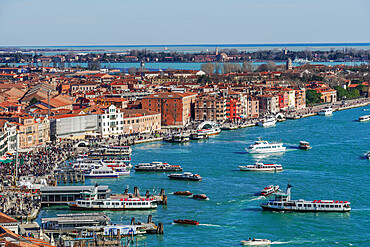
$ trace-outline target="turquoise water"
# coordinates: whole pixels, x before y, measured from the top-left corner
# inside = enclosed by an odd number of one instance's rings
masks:
[[[266,238],[281,246],[368,246],[370,241],[369,173],[370,162],[360,157],[370,149],[370,122],[361,123],[354,121],[366,113],[360,108],[350,110],[336,112],[330,117],[317,116],[298,120],[285,121],[272,128],[264,128],[256,127],[230,131],[224,131],[219,135],[203,141],[194,141],[184,144],[174,144],[159,142],[137,145],[133,146],[132,164],[141,162],[166,161],[171,164],[180,165],[187,171],[200,174],[204,179],[200,182],[173,181],[168,179],[165,173],[132,173],[129,178],[90,180],[86,184],[98,183],[110,186],[115,193],[122,192],[128,185],[132,192],[134,186],[138,186],[143,194],[147,189],[158,192],[163,187],[168,197],[168,206],[159,206],[157,210],[136,212],[106,212],[115,223],[123,222],[128,224],[132,217],[144,221],[150,212],[155,222],[164,222],[164,236],[148,235],[137,243],[141,246],[184,246],[238,246],[241,240],[250,238]],[[322,199],[349,200],[352,204],[352,213],[325,213],[263,212],[259,205],[264,200],[254,194],[269,184],[277,184],[285,189],[289,179],[293,185],[292,194],[293,199],[317,200]],[[259,137],[268,140],[283,141],[288,148],[285,154],[258,158],[263,162],[275,162],[283,165],[284,171],[280,173],[251,173],[238,171],[238,166],[253,163],[257,158],[245,152],[244,148]],[[175,196],[170,193],[180,190],[187,190],[197,193],[203,193],[210,197],[210,201],[199,201],[186,197]],[[52,207],[40,213],[39,218],[51,216],[63,212],[69,212],[66,207],[60,208]],[[200,222],[200,226],[191,226],[172,224],[173,220],[179,218],[194,219]],[[309,142],[313,148],[308,151],[295,149],[301,139]]]

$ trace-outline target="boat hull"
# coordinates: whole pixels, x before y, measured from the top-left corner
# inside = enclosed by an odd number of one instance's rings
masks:
[[[282,147],[284,148],[279,148],[268,150],[264,150],[250,149],[246,148],[246,151],[251,154],[257,154],[272,153],[284,152],[286,151],[286,147]]]
[[[266,205],[261,205],[262,209],[265,211],[283,211],[300,212],[339,212],[344,213],[349,212],[352,210],[350,209],[343,209],[339,210],[334,208],[332,209],[328,209],[322,210],[319,208],[315,209],[317,210],[311,209],[301,209],[291,208],[287,207],[283,208],[270,207]]]
[[[191,181],[200,181],[203,179],[189,178],[185,178],[171,177],[169,176],[170,179],[175,180]]]
[[[284,170],[282,169],[276,168],[278,169],[272,168],[252,168],[240,167],[238,168],[242,171],[257,172],[278,172]]]
[[[100,178],[98,179],[107,178],[117,178],[118,176],[118,174],[112,175],[103,176],[93,175],[86,174],[85,177],[86,178]]]
[[[127,211],[144,210],[149,210],[156,209],[157,207],[139,208],[121,208],[123,207],[115,208],[90,208],[80,207],[75,205],[71,205],[69,206],[71,210],[86,211]]]
[[[183,171],[182,167],[180,170],[180,168],[168,169],[153,169],[155,168],[151,169],[137,168],[135,168],[135,171],[138,172],[174,172],[178,171],[179,172]]]

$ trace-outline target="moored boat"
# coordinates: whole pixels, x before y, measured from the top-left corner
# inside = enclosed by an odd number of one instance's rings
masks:
[[[248,153],[255,154],[268,153],[281,152],[285,152],[286,148],[286,147],[283,146],[283,143],[269,143],[268,141],[258,140],[259,141],[255,141],[255,143],[250,145],[246,150]]]
[[[169,178],[175,180],[179,180],[196,181],[201,181],[202,179],[202,177],[201,176],[197,174],[193,174],[189,172],[185,172],[182,174],[172,174],[168,175]]]
[[[197,132],[199,133],[206,134],[208,136],[220,134],[221,130],[217,124],[213,122],[206,121],[206,122],[201,123],[198,127]]]
[[[260,172],[278,172],[283,170],[283,168],[281,165],[277,164],[265,164],[258,162],[257,162],[253,165],[239,166],[239,169],[242,171]]]
[[[266,187],[261,191],[260,195],[261,194],[262,196],[266,196],[265,197],[270,195],[279,191],[279,187],[278,185],[274,186],[275,185],[270,185]]]
[[[139,171],[158,172],[164,172],[169,171],[167,172],[181,171],[183,170],[181,166],[177,165],[169,165],[168,163],[164,162],[153,162],[149,163],[140,163],[134,167],[135,171]]]
[[[175,222],[173,223],[183,224],[198,225],[199,225],[199,222],[194,220],[182,219],[178,219],[173,221]]]
[[[179,192],[174,192],[174,195],[189,196],[193,195],[193,193],[189,191],[177,191]]]
[[[207,139],[210,137],[205,133],[199,132],[195,132],[191,134],[190,135],[190,139],[194,140],[198,140]]]
[[[333,114],[333,109],[329,106],[325,106],[325,107],[319,110],[318,115],[329,116]]]
[[[81,192],[82,196],[82,199],[78,199],[73,203],[69,205],[70,209],[75,210],[110,210],[114,211],[129,210],[144,210],[153,209],[157,208],[157,201],[152,198],[127,198],[113,199],[109,198],[105,199],[99,199],[97,195],[97,186],[93,192]]]
[[[308,150],[312,148],[311,147],[309,143],[305,141],[300,141],[299,148],[304,150]]]
[[[119,176],[119,175],[112,167],[102,166],[97,166],[93,168],[87,173],[85,175],[86,178],[115,178]]]
[[[242,245],[248,245],[252,246],[257,245],[270,245],[271,243],[271,241],[267,239],[256,239],[252,238],[254,239],[244,240],[241,241]]]
[[[193,195],[193,199],[207,200],[209,198],[204,194],[195,194],[197,195]]]
[[[175,142],[179,143],[186,142],[190,141],[190,135],[186,134],[175,134],[167,138],[165,138],[165,141],[170,142]]]
[[[272,117],[267,118],[262,119],[258,122],[258,126],[267,127],[271,127],[276,125],[276,119]]]
[[[309,201],[301,199],[297,200],[291,200],[291,187],[292,187],[289,183],[285,193],[275,193],[275,198],[264,203],[260,204],[263,210],[272,211],[285,211],[308,212],[347,212],[351,211],[350,202],[346,201],[326,200],[317,200]]]

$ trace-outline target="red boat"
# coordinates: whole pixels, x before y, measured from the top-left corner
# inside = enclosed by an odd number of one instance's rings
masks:
[[[205,200],[209,198],[204,194],[196,194],[198,195],[193,195],[193,199],[200,199]]]
[[[179,192],[175,192],[174,195],[175,195],[190,196],[194,194],[189,191],[177,191]]]
[[[199,222],[194,220],[182,219],[177,219],[179,220],[174,220],[175,223],[182,224],[198,225],[199,225]]]

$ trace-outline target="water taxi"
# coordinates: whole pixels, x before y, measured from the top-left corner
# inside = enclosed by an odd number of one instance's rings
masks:
[[[250,145],[246,150],[248,153],[255,154],[269,153],[280,152],[284,152],[286,151],[286,147],[283,147],[283,143],[270,143],[266,141],[260,140],[256,141],[255,142],[255,143]]]
[[[307,201],[302,199],[296,200],[291,200],[291,187],[292,187],[289,183],[285,193],[275,193],[275,198],[265,203],[260,204],[263,210],[276,211],[286,211],[309,212],[347,212],[351,211],[350,202],[346,201],[326,200],[319,200]]]
[[[251,246],[258,245],[260,246],[265,245],[270,245],[271,243],[271,241],[267,239],[256,239],[252,238],[254,239],[244,240],[241,241],[242,245],[247,245]]]
[[[204,194],[195,194],[197,195],[193,195],[193,199],[207,200],[209,198]]]
[[[329,116],[333,114],[333,109],[329,106],[325,106],[325,107],[319,110],[318,115]]]
[[[370,115],[367,115],[359,117],[359,120],[357,121],[361,122],[370,121]]]
[[[272,117],[268,118],[261,119],[258,123],[258,126],[265,127],[271,127],[276,125],[276,119]]]
[[[174,192],[174,195],[188,196],[192,196],[194,194],[192,192],[188,191],[177,191],[179,192]]]
[[[178,219],[173,221],[175,222],[173,223],[183,224],[198,225],[199,225],[199,222],[194,220],[182,219]]]
[[[242,171],[260,172],[278,172],[283,170],[283,168],[281,165],[275,164],[265,164],[258,162],[257,162],[253,165],[239,166],[239,169]]]
[[[304,150],[308,150],[312,148],[311,147],[308,142],[304,141],[300,141],[299,148]]]
[[[261,194],[262,196],[266,196],[265,197],[270,195],[279,191],[279,187],[278,185],[274,186],[275,185],[270,185],[266,187],[261,191],[260,195]]]
[[[158,207],[157,202],[152,198],[127,198],[113,199],[109,198],[105,199],[99,199],[97,195],[97,186],[93,192],[81,192],[82,199],[78,199],[73,203],[69,205],[70,209],[75,210],[110,210],[114,211],[129,210],[143,210],[154,209]]]
[[[169,178],[174,180],[178,180],[195,181],[201,181],[202,179],[202,177],[201,176],[197,174],[193,174],[189,172],[185,172],[182,174],[172,174],[168,175]]]
[[[181,166],[177,165],[169,165],[168,163],[164,162],[153,162],[149,163],[140,163],[134,167],[135,171],[139,171],[158,172],[181,171],[183,170]]]

